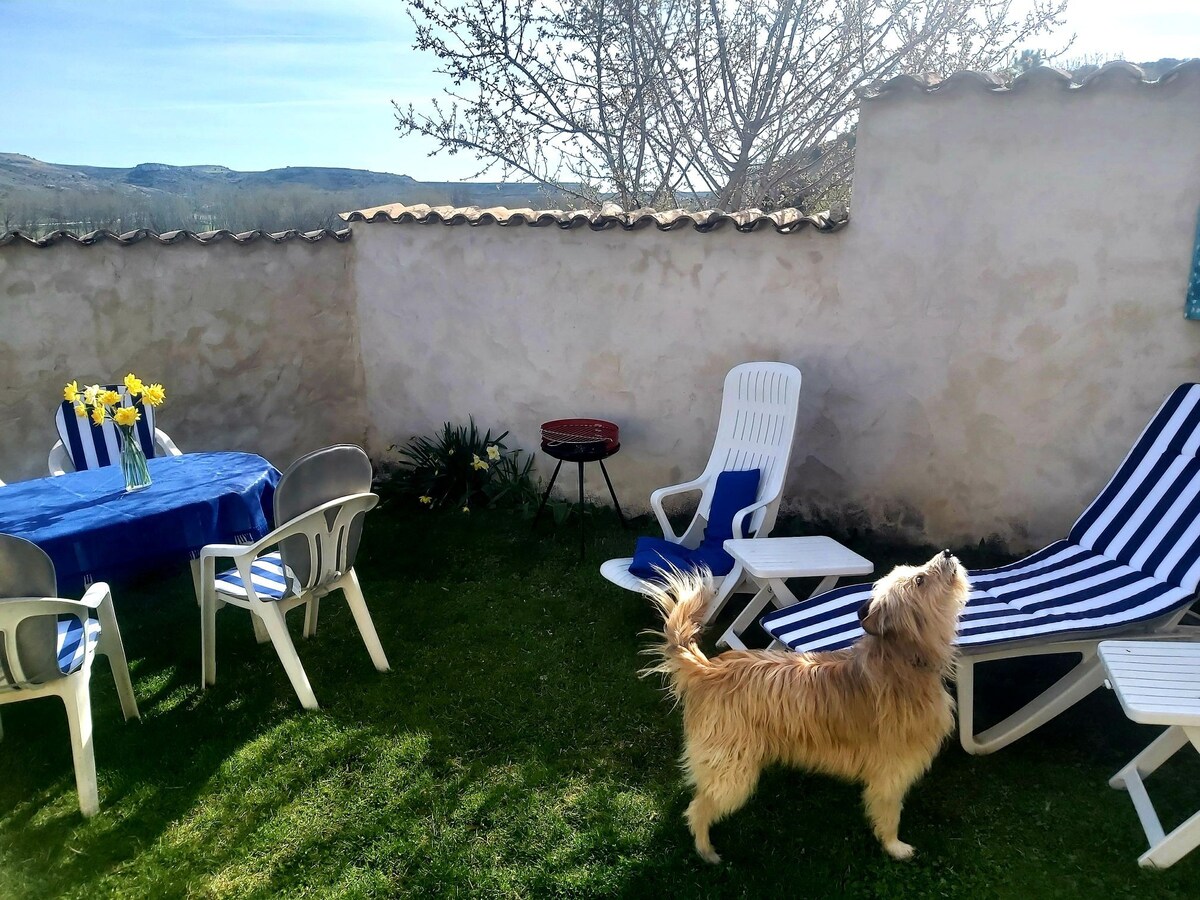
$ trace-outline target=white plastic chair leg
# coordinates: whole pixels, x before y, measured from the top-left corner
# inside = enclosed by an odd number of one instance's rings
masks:
[[[318,710],[319,706],[288,631],[284,617],[278,606],[272,603],[262,603],[258,608],[251,610],[253,615],[260,616],[278,656],[303,707],[307,709]]]
[[[261,645],[270,641],[270,637],[258,616],[252,614],[251,619],[255,637],[257,643]]]
[[[1052,719],[1102,686],[1104,682],[1103,668],[1094,646],[1082,651],[1082,659],[1077,665],[1036,698],[999,723],[976,735],[974,729],[974,667],[977,662],[966,655],[958,660],[956,676],[960,742],[965,751],[974,755],[990,754],[1014,742]]]
[[[216,620],[217,604],[211,590],[205,590],[201,604],[202,634],[202,688],[216,683]]]
[[[314,596],[309,599],[305,605],[305,616],[303,634],[306,639],[316,636],[318,620],[320,599]]]
[[[131,718],[140,718],[122,639],[118,626],[112,599],[110,594],[97,606],[97,614],[101,627],[96,653],[106,655],[117,690],[124,718],[127,722]]]
[[[375,667],[379,671],[384,672],[389,671],[390,667],[369,613],[355,572],[351,570],[342,579],[341,586],[348,605]]]
[[[93,742],[93,731],[89,688],[90,670],[86,667],[66,680],[61,694],[66,710],[68,720],[80,811],[86,818],[95,815],[99,809],[98,791]]]

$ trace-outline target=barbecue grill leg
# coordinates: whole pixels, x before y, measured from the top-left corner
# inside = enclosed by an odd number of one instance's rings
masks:
[[[562,460],[559,460],[557,464],[551,479],[544,493],[533,522],[533,526],[535,529],[547,503],[552,489],[557,478],[562,465]]]
[[[627,523],[620,506],[605,466],[603,460],[598,460],[611,496],[613,500],[615,509],[622,525],[623,529],[627,529]]]
[[[581,561],[585,558],[584,509],[584,464],[581,460],[578,464],[579,492],[579,503],[578,507],[580,519],[580,557]]]

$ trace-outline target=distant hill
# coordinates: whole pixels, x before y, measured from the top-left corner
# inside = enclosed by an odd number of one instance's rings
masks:
[[[345,168],[291,167],[248,173],[217,165],[177,166],[147,162],[127,169],[50,163],[19,154],[0,153],[0,231],[13,230],[42,233],[61,227],[77,230],[105,227],[123,231],[146,226],[158,231],[186,228],[194,230],[263,228],[274,231],[290,228],[307,229],[340,225],[336,212],[393,203],[465,206],[560,207],[572,205],[567,197],[536,184],[489,182],[420,182],[409,176]]]

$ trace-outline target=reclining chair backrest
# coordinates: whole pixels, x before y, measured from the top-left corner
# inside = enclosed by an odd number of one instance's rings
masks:
[[[79,417],[72,403],[64,400],[60,404],[55,416],[57,431],[65,449],[76,471],[94,469],[119,463],[120,441],[117,432],[117,426],[107,419],[102,426],[97,426],[87,417]],[[154,408],[146,404],[141,407],[141,416],[134,431],[147,459],[155,458],[154,436],[155,432]],[[136,405],[124,385],[103,385],[104,389],[116,390],[121,396],[121,406],[126,407]]]
[[[761,470],[758,498],[781,496],[794,438],[802,374],[793,365],[776,362],[751,362],[738,365],[730,370],[725,379],[720,416],[712,452],[702,476],[708,479],[699,504],[699,512],[707,521],[718,474],[724,471]],[[778,507],[777,501],[767,508],[754,512],[749,524],[750,531],[768,533],[775,523]]]
[[[1200,583],[1200,460],[1196,459],[1200,443],[1200,384],[1183,384],[1165,400],[1106,487],[1072,527],[1068,540],[1152,576],[1157,580],[1194,591]]]

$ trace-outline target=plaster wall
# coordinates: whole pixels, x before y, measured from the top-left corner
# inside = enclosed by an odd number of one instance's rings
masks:
[[[691,477],[703,466],[715,427],[723,372],[736,363],[755,358],[791,361],[803,371],[799,424],[787,494],[790,505],[852,524],[887,526],[943,544],[996,535],[1019,549],[1060,537],[1108,478],[1163,397],[1177,384],[1200,376],[1200,325],[1181,316],[1200,192],[1200,76],[1193,68],[1161,86],[1110,78],[1073,91],[1048,81],[997,94],[964,82],[935,94],[898,92],[864,104],[859,129],[852,222],[840,233],[633,232],[375,223],[355,227],[354,271],[372,452],[471,414],[484,426],[513,429],[514,444],[536,450],[539,422],[568,414],[611,418],[622,426],[623,450],[609,466],[623,504],[642,510],[652,488]]]
[[[12,481],[45,475],[48,451],[57,438],[53,416],[64,382],[77,377],[84,382],[119,380],[128,370],[166,386],[168,402],[158,413],[158,423],[183,451],[237,449],[260,453],[281,468],[306,451],[337,441],[362,442],[365,431],[364,379],[349,271],[350,247],[327,239],[311,245],[302,242],[160,246],[150,239],[131,246],[60,244],[44,249],[14,244],[0,250],[0,407],[6,423],[0,431],[0,479]]]

